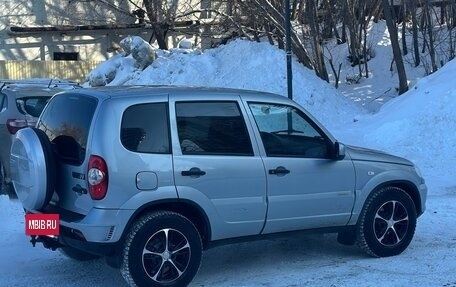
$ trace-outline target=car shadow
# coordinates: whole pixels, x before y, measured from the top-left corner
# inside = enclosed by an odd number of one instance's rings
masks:
[[[306,233],[300,234],[298,233],[291,237],[284,237],[220,246],[204,251],[202,265],[199,272],[193,282],[192,286],[214,286],[222,283],[222,278],[229,280],[235,278],[239,278],[239,274],[251,273],[252,274],[276,274],[278,269],[285,274],[290,274],[298,270],[302,270],[306,268],[314,268],[343,264],[354,259],[360,259],[367,258],[365,254],[356,246],[348,246],[342,245],[337,242],[337,234],[312,234]]]

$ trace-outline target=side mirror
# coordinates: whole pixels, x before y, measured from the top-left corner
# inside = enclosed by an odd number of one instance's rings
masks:
[[[345,145],[336,141],[334,145],[334,159],[337,160],[341,160],[345,158]]]

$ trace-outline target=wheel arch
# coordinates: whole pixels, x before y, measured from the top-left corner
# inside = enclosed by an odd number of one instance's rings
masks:
[[[422,210],[421,199],[418,189],[414,183],[410,181],[404,180],[390,180],[392,181],[387,181],[379,184],[370,191],[365,200],[360,211],[363,209],[367,202],[369,197],[377,191],[386,187],[396,187],[401,189],[405,191],[411,198],[415,206],[416,211],[418,215],[422,214]]]
[[[170,199],[168,200],[162,200],[146,203],[136,210],[129,220],[125,228],[121,237],[121,241],[123,242],[131,227],[137,219],[146,214],[150,212],[161,210],[172,211],[182,215],[191,221],[195,226],[200,234],[204,249],[207,245],[207,244],[211,239],[211,229],[210,222],[205,212],[200,206],[193,202],[188,200],[176,199]]]
[[[356,201],[351,218],[347,225],[355,225],[358,223],[359,217],[369,198],[373,194],[378,190],[389,186],[393,187],[397,187],[405,191],[411,198],[415,206],[417,216],[420,216],[424,211],[421,198],[420,193],[417,186],[411,181],[407,180],[399,180],[393,179],[391,180],[383,181],[372,187],[372,185],[368,184],[364,186],[362,190],[357,192],[356,197]]]

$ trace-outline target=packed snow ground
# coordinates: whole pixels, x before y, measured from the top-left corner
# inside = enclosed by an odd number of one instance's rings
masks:
[[[426,213],[418,219],[415,237],[408,249],[399,256],[378,259],[368,257],[357,248],[339,245],[334,234],[303,234],[298,236],[218,247],[204,253],[202,266],[191,286],[247,286],[332,286],[336,287],[355,286],[431,286],[456,287],[456,174],[453,169],[456,158],[456,84],[453,79],[456,72],[456,60],[452,61],[434,74],[416,81],[416,85],[406,94],[388,101],[377,114],[367,113],[348,98],[368,106],[370,100],[366,97],[386,99],[379,92],[384,87],[395,86],[382,73],[389,68],[390,55],[380,49],[383,61],[371,60],[372,78],[363,80],[362,93],[342,83],[341,88],[347,98],[294,62],[294,98],[321,120],[341,142],[376,148],[406,157],[418,164],[424,174],[429,190]],[[268,44],[237,41],[202,54],[192,51],[161,52],[153,64],[143,71],[136,69],[134,58],[119,56],[106,62],[93,73],[106,76],[110,72],[110,84],[187,84],[207,86],[224,86],[262,90],[286,94],[285,80],[284,53]],[[0,195],[0,213],[2,233],[0,243],[0,286],[126,286],[119,272],[109,267],[101,260],[80,263],[68,259],[59,253],[49,251],[40,246],[32,248],[25,234],[24,220],[20,204]],[[381,33],[381,27],[374,30]]]

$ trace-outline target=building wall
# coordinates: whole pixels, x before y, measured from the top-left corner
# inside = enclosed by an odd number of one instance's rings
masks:
[[[0,0],[0,61],[48,61],[57,60],[56,53],[77,55],[77,61],[103,61],[119,52],[118,42],[129,35],[140,36],[148,42],[152,36],[152,30],[147,28],[111,29],[99,29],[101,25],[120,26],[131,25],[140,22],[131,12],[142,6],[142,0]],[[168,34],[169,47],[176,47],[182,38],[191,38],[196,45],[201,45],[202,49],[210,47],[210,28],[208,24],[196,28],[177,30]],[[168,4],[180,15],[184,14],[188,16],[179,18],[180,21],[204,19],[211,18],[210,13],[185,13],[194,9],[211,8],[211,0],[168,0]],[[78,25],[96,27],[96,30],[60,31],[53,31],[21,33],[11,31],[11,27],[69,28],[69,26],[78,27]],[[190,36],[198,33],[198,29],[206,39],[206,43],[198,36],[194,37]],[[0,79],[6,75],[0,74]]]
[[[107,1],[73,0],[66,1],[58,0],[0,0],[0,60],[54,60],[54,52],[61,53],[78,53],[78,60],[105,60],[115,53],[119,41],[129,35],[138,35],[146,39],[150,39],[150,31],[142,29],[113,29],[87,31],[43,32],[39,33],[17,34],[10,33],[9,26],[29,27],[44,26],[79,25],[103,25],[110,24],[114,25],[133,24],[137,20],[127,12],[135,9],[128,0]]]

